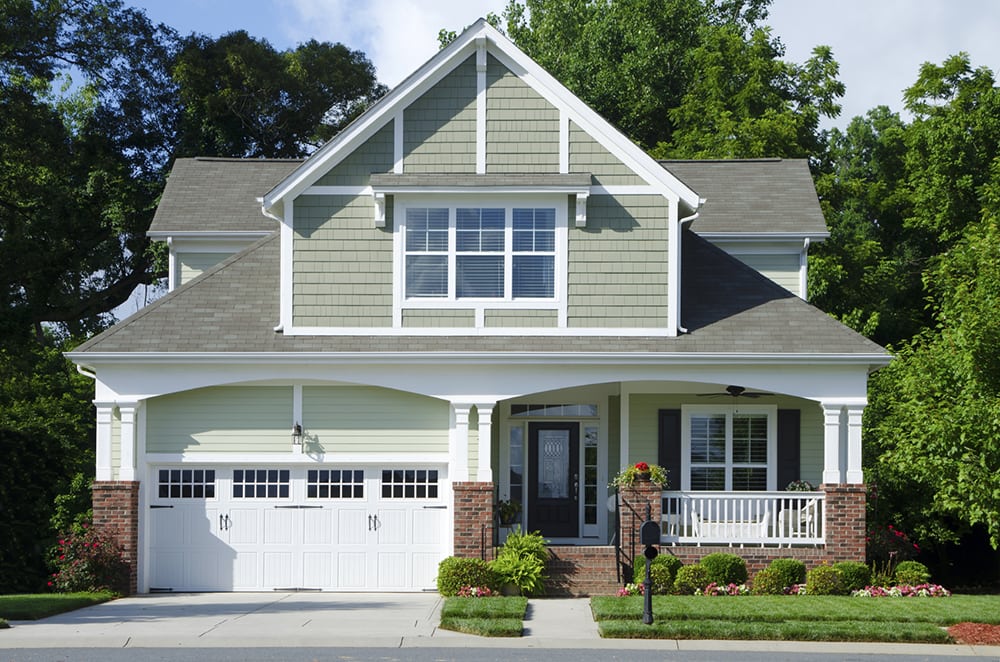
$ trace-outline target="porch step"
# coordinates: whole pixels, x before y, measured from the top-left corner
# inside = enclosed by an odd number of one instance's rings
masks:
[[[579,546],[557,545],[548,547],[550,558],[547,565],[548,580],[546,584],[547,596],[572,596],[613,595],[619,587],[616,565],[616,555],[614,546]]]

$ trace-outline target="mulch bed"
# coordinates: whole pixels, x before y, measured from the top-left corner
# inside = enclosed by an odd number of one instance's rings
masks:
[[[993,625],[967,622],[965,623],[959,623],[948,628],[947,632],[957,643],[969,645],[989,645],[1000,646],[1000,625]]]

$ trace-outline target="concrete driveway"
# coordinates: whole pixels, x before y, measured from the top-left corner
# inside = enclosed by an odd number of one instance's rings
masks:
[[[201,593],[197,594],[158,594],[129,597],[33,622],[15,621],[9,630],[0,631],[0,648],[128,647],[318,646],[325,645],[399,647],[404,639],[437,636],[464,636],[437,630],[441,598],[438,594],[362,593]]]

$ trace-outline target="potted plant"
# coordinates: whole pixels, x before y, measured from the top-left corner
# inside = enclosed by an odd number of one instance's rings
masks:
[[[662,466],[655,464],[649,464],[645,462],[638,462],[624,469],[615,476],[610,485],[619,488],[634,486],[638,482],[647,481],[658,485],[662,488],[666,488],[668,483],[667,472]]]
[[[811,492],[815,491],[815,487],[805,480],[799,479],[791,482],[786,486],[785,490],[791,492]]]
[[[510,498],[510,500],[499,500],[496,505],[496,510],[501,525],[505,526],[509,526],[516,522],[522,508],[521,502]]]

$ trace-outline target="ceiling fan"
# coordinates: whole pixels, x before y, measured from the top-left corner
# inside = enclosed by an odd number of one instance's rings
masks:
[[[706,393],[696,394],[700,397],[721,397],[730,396],[734,398],[742,397],[751,398],[757,398],[763,396],[769,396],[775,394],[766,392],[747,391],[745,387],[737,385],[727,385],[724,393]]]

